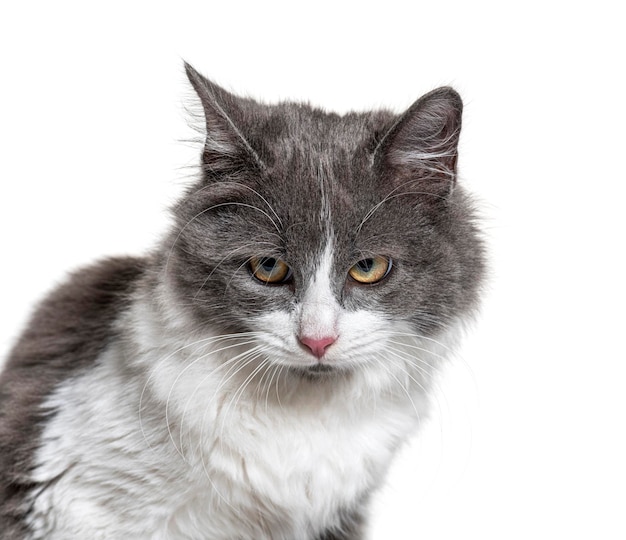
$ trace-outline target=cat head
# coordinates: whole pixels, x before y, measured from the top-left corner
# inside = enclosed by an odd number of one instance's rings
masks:
[[[475,305],[482,269],[482,251],[467,198],[457,183],[456,163],[462,108],[461,98],[450,88],[440,88],[420,98],[402,115],[381,111],[337,115],[294,102],[267,105],[232,95],[186,65],[188,77],[202,104],[207,131],[201,161],[201,178],[175,207],[176,226],[169,243],[167,275],[179,304],[188,311],[197,326],[248,337],[262,359],[303,374],[349,371],[378,358],[396,335],[410,335],[418,339],[432,339],[469,314]]]

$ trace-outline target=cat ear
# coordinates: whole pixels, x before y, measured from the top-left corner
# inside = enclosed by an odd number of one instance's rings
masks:
[[[419,182],[421,190],[439,197],[444,197],[451,191],[456,179],[457,150],[461,126],[462,100],[456,91],[448,87],[442,87],[427,94],[414,103],[398,120],[381,140],[375,152],[374,161],[385,170],[390,171],[399,182],[414,179]]]
[[[240,129],[239,124],[245,115],[241,99],[231,94],[206,78],[199,73],[189,64],[185,63],[186,74],[201,102],[204,112],[206,131],[205,145],[202,156],[202,161],[205,174],[210,177],[221,176],[227,173],[235,173],[243,169],[252,170],[264,169],[263,163]]]

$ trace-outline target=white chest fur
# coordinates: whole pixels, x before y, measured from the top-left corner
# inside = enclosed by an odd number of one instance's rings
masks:
[[[407,400],[406,390],[371,395],[357,390],[365,386],[354,380],[331,393],[312,384],[287,392],[267,380],[261,391],[229,384],[227,376],[194,362],[190,368],[174,370],[175,355],[168,356],[165,362],[152,359],[155,368],[147,382],[124,367],[123,351],[114,345],[102,356],[96,368],[59,388],[46,404],[59,410],[44,432],[33,480],[54,482],[35,499],[32,523],[36,538],[57,539],[89,538],[212,539],[302,539],[337,522],[337,509],[348,509],[379,483],[399,443],[411,432],[426,407],[417,395]]]

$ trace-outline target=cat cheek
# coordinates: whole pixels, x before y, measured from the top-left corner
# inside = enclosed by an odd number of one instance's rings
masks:
[[[293,314],[284,310],[274,310],[254,317],[249,323],[252,328],[258,333],[258,339],[267,346],[270,357],[285,351],[292,351],[297,350],[298,346],[297,331],[298,327],[297,323],[294,319]]]

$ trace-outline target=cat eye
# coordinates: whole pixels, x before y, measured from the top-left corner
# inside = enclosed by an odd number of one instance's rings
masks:
[[[381,256],[374,257],[368,258],[361,260],[351,267],[348,273],[351,278],[358,283],[369,284],[373,284],[378,282],[385,278],[389,273],[392,267],[392,262],[389,258]]]
[[[266,284],[279,284],[287,282],[291,276],[291,268],[285,263],[279,259],[271,257],[254,257],[250,259],[249,265],[249,269],[252,275],[258,280]]]

